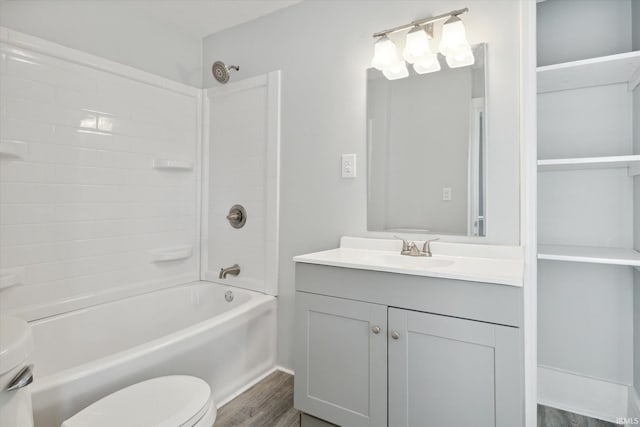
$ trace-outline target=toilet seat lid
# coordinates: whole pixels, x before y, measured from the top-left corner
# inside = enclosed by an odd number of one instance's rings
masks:
[[[135,384],[113,393],[97,401],[64,422],[61,427],[127,427],[132,426],[177,427],[193,424],[210,408],[211,390],[208,384],[201,379],[189,376],[167,376],[152,379]]]

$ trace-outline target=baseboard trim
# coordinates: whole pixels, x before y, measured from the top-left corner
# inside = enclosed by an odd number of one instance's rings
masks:
[[[281,366],[276,366],[275,370],[279,370],[288,374],[295,376],[295,374],[293,370],[286,368],[285,368]]]
[[[626,417],[629,412],[629,386],[613,383],[543,366],[538,366],[538,403],[547,406],[575,413],[582,415],[615,423],[619,417]]]

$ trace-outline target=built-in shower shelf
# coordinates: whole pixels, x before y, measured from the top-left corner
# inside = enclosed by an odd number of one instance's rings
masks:
[[[182,170],[186,171],[189,170],[193,170],[193,163],[188,161],[184,161],[167,159],[155,159],[153,162],[153,169],[170,170]]]
[[[631,249],[581,246],[559,245],[538,245],[538,259],[545,260],[591,263],[618,265],[640,267],[640,252]]]
[[[173,261],[181,260],[189,258],[193,255],[193,245],[183,245],[185,246],[180,246],[165,248],[157,249],[151,251],[152,262],[157,263]]]
[[[627,83],[630,91],[634,89],[640,82],[640,51],[625,53],[545,66],[537,68],[537,79],[538,93],[550,92],[621,83]]]
[[[8,141],[4,140],[0,142],[0,158],[4,158],[24,160],[27,156],[28,150],[27,144],[25,142],[17,141]]]
[[[623,156],[587,157],[572,158],[554,159],[538,160],[538,170],[542,172],[544,171],[563,170],[597,169],[616,168],[628,168],[629,175],[632,176],[640,174],[640,155],[627,155]]]
[[[25,267],[14,267],[12,268],[8,268],[0,269],[0,290],[4,289],[24,283]]]

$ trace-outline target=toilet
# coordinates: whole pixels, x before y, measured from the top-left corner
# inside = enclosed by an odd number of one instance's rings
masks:
[[[210,386],[202,379],[190,376],[176,375],[155,378],[132,385],[111,394],[95,402],[63,422],[61,427],[178,427],[212,427],[216,418],[217,410],[212,398]]]

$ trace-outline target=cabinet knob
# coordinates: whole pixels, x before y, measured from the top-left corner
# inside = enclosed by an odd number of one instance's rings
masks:
[[[381,330],[382,329],[378,326],[373,326],[372,328],[372,332],[375,334],[379,334]]]
[[[400,336],[400,335],[397,331],[393,331],[391,334],[391,336],[394,340],[398,340]]]

